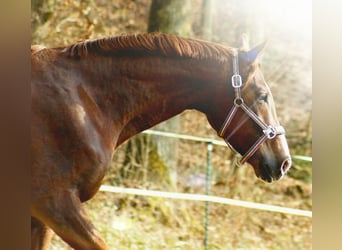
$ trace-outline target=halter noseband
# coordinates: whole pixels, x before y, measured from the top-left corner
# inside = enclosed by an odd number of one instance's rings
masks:
[[[234,104],[227,116],[218,134],[219,136],[223,137],[226,131],[233,119],[239,107],[261,128],[264,134],[261,136],[241,158],[238,162],[239,166],[243,164],[261,147],[262,143],[269,139],[270,140],[274,138],[279,135],[285,134],[285,130],[282,126],[278,126],[274,127],[275,126],[268,125],[263,121],[245,104],[243,98],[241,97],[241,93],[242,81],[240,73],[239,75],[238,54],[236,49],[233,58],[233,68],[232,85],[235,91],[235,95]],[[236,151],[228,141],[228,137],[224,138],[224,139],[228,146],[236,152]]]

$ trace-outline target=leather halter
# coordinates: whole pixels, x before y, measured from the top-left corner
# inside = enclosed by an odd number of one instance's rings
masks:
[[[231,79],[233,87],[235,91],[235,95],[234,104],[227,116],[218,134],[219,136],[223,137],[239,108],[240,108],[263,130],[263,134],[251,147],[241,158],[238,162],[239,166],[243,164],[261,147],[262,143],[268,140],[274,139],[276,136],[285,134],[285,129],[281,126],[276,126],[268,125],[263,121],[245,104],[243,99],[241,96],[242,79],[239,73],[238,56],[238,52],[236,49],[233,58],[233,75]],[[228,141],[229,136],[224,139],[228,146],[235,152],[237,152]]]

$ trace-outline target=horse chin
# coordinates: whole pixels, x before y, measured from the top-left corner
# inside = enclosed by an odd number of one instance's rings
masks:
[[[258,178],[259,178],[265,182],[270,183],[271,183],[275,180],[270,174],[266,173],[263,173],[259,174]],[[263,172],[262,170],[261,172]]]

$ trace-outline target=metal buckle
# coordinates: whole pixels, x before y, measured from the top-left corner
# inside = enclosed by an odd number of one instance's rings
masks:
[[[266,135],[268,139],[272,139],[276,137],[277,135],[277,131],[274,127],[269,125],[264,131],[263,129],[263,133]]]
[[[233,88],[240,88],[242,85],[242,80],[240,75],[238,74],[234,74],[232,77],[232,84]]]
[[[238,97],[234,99],[234,104],[235,106],[240,107],[242,104],[243,106],[244,100],[240,97],[241,98]]]

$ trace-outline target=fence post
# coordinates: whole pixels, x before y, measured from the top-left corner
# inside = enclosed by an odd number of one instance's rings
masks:
[[[213,142],[211,141],[210,140],[207,144],[207,159],[206,178],[206,195],[210,195],[211,177],[211,155],[213,148]],[[204,241],[205,245],[205,250],[208,250],[209,235],[208,231],[209,221],[209,205],[210,205],[209,201],[206,201],[205,206],[205,237]]]

